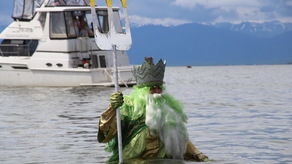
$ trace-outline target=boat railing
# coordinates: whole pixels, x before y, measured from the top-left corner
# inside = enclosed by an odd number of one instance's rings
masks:
[[[132,78],[124,79],[123,75],[122,77],[124,71],[125,72],[129,72],[129,68],[131,67],[122,68],[120,67],[118,71],[119,82],[121,82],[124,86],[128,87],[130,83],[130,85],[132,85],[132,81],[134,81],[134,79]],[[112,67],[110,70],[106,69],[104,69],[105,73],[108,75],[112,82],[114,81],[114,71]]]
[[[12,56],[30,56],[30,50],[28,45],[9,44],[1,44],[0,47],[0,52],[1,56],[5,57]]]
[[[0,46],[0,56],[6,56],[4,57],[13,56],[33,56],[31,55],[35,52],[37,45],[38,47],[38,41],[36,40],[4,40]]]

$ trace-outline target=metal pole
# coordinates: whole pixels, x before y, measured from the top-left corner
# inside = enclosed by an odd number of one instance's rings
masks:
[[[118,142],[119,158],[119,163],[122,163],[123,161],[122,143],[122,138],[121,123],[120,110],[119,108],[117,109],[116,110],[117,123],[118,137]],[[115,90],[115,92],[119,92],[118,77],[118,73],[117,58],[116,49],[116,45],[113,45],[113,58],[114,74]]]

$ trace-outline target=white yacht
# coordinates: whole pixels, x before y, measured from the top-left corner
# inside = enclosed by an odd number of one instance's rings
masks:
[[[118,77],[119,77],[118,84],[128,86],[136,83],[132,73],[132,67],[129,63],[128,56],[126,50],[130,47],[131,41],[127,46],[128,48],[118,48],[113,50],[109,48],[103,48],[96,43],[99,42],[109,42],[116,38],[109,38],[117,36],[109,33],[114,32],[121,35],[125,34],[129,28],[127,21],[120,20],[119,11],[119,7],[110,7],[112,16],[109,16],[109,6],[90,6],[90,0],[14,0],[14,7],[12,17],[14,20],[6,29],[1,32],[0,37],[2,41],[0,45],[0,85],[3,86],[113,86],[115,82],[113,77],[114,71],[113,52],[117,55]],[[118,39],[123,46],[124,41]],[[85,26],[81,29],[80,24]],[[127,34],[128,40],[131,35]],[[95,14],[90,12],[95,10]]]

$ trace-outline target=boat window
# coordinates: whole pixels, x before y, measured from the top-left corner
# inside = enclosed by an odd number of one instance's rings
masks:
[[[0,56],[32,56],[36,49],[38,45],[38,40],[3,40],[1,44],[0,45]]]
[[[92,20],[90,12],[86,13],[83,11],[75,11],[71,13],[73,14],[72,15],[73,19],[70,20],[73,20],[73,24],[76,32],[79,38],[80,37],[93,37],[94,35],[92,25]],[[68,20],[67,17],[66,20]]]
[[[94,37],[92,22],[92,20],[90,12],[86,13],[85,11],[69,11],[65,12],[54,12],[50,13],[50,38],[53,39],[63,39],[67,38],[86,37]]]
[[[97,55],[90,55],[90,56],[92,63],[92,68],[98,68],[99,66]]]
[[[101,68],[105,68],[106,67],[106,63],[105,56],[99,56],[100,66]]]
[[[53,38],[67,38],[65,22],[64,15],[62,12],[54,12],[50,13],[50,37]]]
[[[12,18],[20,20],[25,21],[31,20],[35,14],[35,9],[40,7],[44,1],[44,0],[25,0],[14,0],[14,2]]]
[[[66,26],[68,30],[67,29],[68,33],[68,37],[70,38],[74,37],[72,38],[76,38],[77,37],[78,29],[79,28],[75,27],[73,19],[72,12],[65,12],[66,24]]]
[[[88,12],[85,12],[86,17],[86,21],[89,28],[92,32],[93,33],[89,33],[89,35],[90,37],[94,37],[94,33],[93,30],[94,32],[93,20],[92,15],[90,11],[86,11]]]
[[[50,15],[50,38],[53,39],[64,39],[68,38],[85,37],[94,37],[93,26],[93,20],[90,11],[69,11],[65,12],[51,12]],[[101,33],[107,33],[109,32],[109,28],[108,15],[106,10],[98,10],[97,12],[98,24],[97,26]],[[118,10],[114,11],[114,24],[115,30],[119,33],[123,33],[123,31]]]

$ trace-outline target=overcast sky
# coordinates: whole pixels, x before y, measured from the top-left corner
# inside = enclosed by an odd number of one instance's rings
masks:
[[[127,0],[128,6],[128,11],[131,23],[134,23],[138,25],[152,24],[156,24],[168,26],[194,22],[197,23],[205,23],[226,22],[239,23],[245,21],[260,22],[277,20],[283,22],[292,22],[292,0]],[[0,25],[6,25],[12,21],[11,16],[13,4],[13,0],[0,0]],[[96,5],[105,5],[104,0],[96,0]],[[114,5],[119,5],[119,0],[114,0]]]

